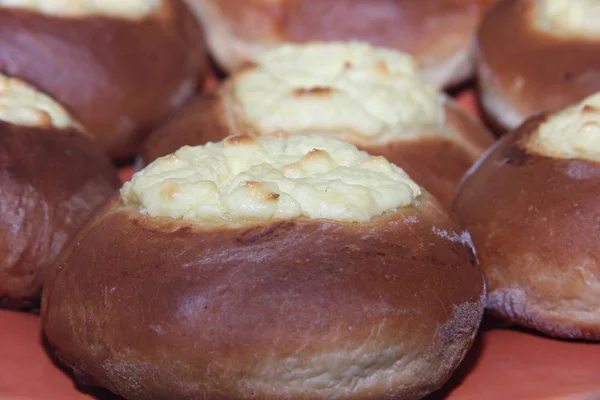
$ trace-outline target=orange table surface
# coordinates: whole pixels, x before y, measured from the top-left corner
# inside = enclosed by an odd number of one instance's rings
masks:
[[[482,332],[463,363],[443,390],[426,400],[600,400],[600,344],[577,343],[555,340],[517,331],[499,329]],[[0,400],[117,400],[116,396],[104,392],[95,394],[83,393],[77,389],[68,374],[53,363],[42,344],[38,316],[10,311],[0,311]]]

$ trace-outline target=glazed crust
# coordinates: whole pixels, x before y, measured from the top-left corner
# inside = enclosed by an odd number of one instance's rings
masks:
[[[145,19],[125,19],[105,17],[64,18],[11,8],[0,8],[0,71],[7,75],[19,78],[32,84],[64,105],[73,116],[98,138],[98,142],[115,158],[130,156],[137,150],[145,134],[194,93],[205,64],[204,50],[201,30],[193,15],[181,0],[163,0],[163,5]]]
[[[597,162],[575,159],[557,159],[543,156],[531,151],[530,142],[539,124],[546,120],[547,116],[539,116],[531,119],[515,132],[504,137],[465,179],[459,189],[454,208],[473,238],[478,258],[486,276],[488,291],[487,309],[494,315],[553,336],[568,338],[600,339],[600,244],[598,237],[600,222],[600,206],[597,200],[600,189],[600,166]]]
[[[477,66],[480,94],[485,111],[496,125],[505,130],[515,128],[528,117],[538,112],[558,110],[575,103],[600,90],[600,75],[598,71],[600,64],[600,44],[599,40],[558,37],[540,30],[533,26],[534,12],[534,1],[526,0],[505,0],[497,3],[486,16],[479,29],[477,39]]]
[[[493,142],[494,138],[481,123],[470,116],[449,99],[445,105],[446,115],[446,134],[436,133],[379,144],[373,144],[343,136],[347,140],[363,150],[375,155],[382,155],[405,170],[414,180],[433,194],[446,205],[450,205],[456,186],[465,172]],[[202,145],[208,142],[217,142],[228,136],[242,134],[261,135],[244,121],[238,105],[234,101],[226,84],[219,92],[206,94],[198,97],[150,135],[142,149],[140,165],[148,164],[157,158],[171,153],[185,145]]]
[[[219,64],[228,71],[232,71],[270,47],[285,42],[362,40],[376,45],[397,49],[413,54],[422,64],[430,81],[443,86],[451,86],[464,80],[472,74],[472,38],[483,12],[494,0],[430,0],[426,1],[396,0],[281,0],[274,1],[251,0],[241,3],[235,0],[190,0],[207,30],[208,43]]]
[[[120,185],[116,171],[109,160],[95,144],[75,130],[57,131],[50,128],[21,127],[0,121],[0,247],[0,307],[26,307],[37,303],[50,266],[67,241],[97,207],[106,202]]]
[[[43,295],[42,324],[46,337],[60,359],[84,382],[103,386],[129,399],[276,399],[374,399],[393,398],[416,399],[442,386],[472,343],[483,311],[484,282],[469,246],[462,240],[456,224],[432,197],[426,194],[417,205],[361,225],[322,220],[282,220],[253,225],[207,227],[193,223],[147,217],[120,204],[117,198],[84,229],[57,265]]]

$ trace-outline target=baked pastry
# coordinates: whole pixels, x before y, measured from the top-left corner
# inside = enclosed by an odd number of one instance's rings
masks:
[[[554,336],[568,338],[600,339],[600,244],[598,233],[600,226],[600,204],[597,197],[600,192],[600,93],[556,114],[544,114],[531,118],[516,131],[506,136],[467,175],[459,190],[454,208],[473,238],[478,258],[484,270],[488,286],[487,308],[492,314],[521,325]]]
[[[473,39],[476,28],[484,12],[494,0],[431,0],[425,1],[397,0],[252,0],[241,2],[237,0],[187,0],[195,9],[206,30],[208,45],[218,64],[227,71],[233,71],[246,62],[255,60],[264,52],[275,46],[288,43],[301,43],[315,41],[338,41],[357,40],[410,53],[419,61],[427,81],[438,86],[449,87],[468,79],[473,74]]]
[[[486,113],[499,130],[514,129],[528,117],[538,112],[558,110],[580,101],[600,90],[600,2],[592,0],[503,0],[491,9],[484,19],[478,32],[477,69],[481,102]]]
[[[142,165],[172,152],[184,145],[197,145],[220,140],[232,134],[249,134],[262,136],[308,134],[325,134],[342,138],[375,155],[381,155],[402,168],[417,182],[448,205],[454,194],[456,184],[471,165],[493,141],[493,137],[480,123],[460,109],[451,99],[420,79],[415,63],[409,55],[388,49],[372,47],[364,43],[347,43],[314,43],[303,45],[284,45],[265,53],[254,63],[237,72],[215,93],[208,94],[195,100],[151,134],[142,151]]]
[[[281,139],[235,136],[214,144],[183,148],[152,163],[122,187],[120,195],[79,234],[74,245],[65,251],[43,293],[42,324],[46,337],[60,360],[73,370],[82,382],[103,386],[128,399],[331,399],[420,398],[444,384],[473,341],[483,312],[484,282],[470,246],[470,238],[440,204],[402,171],[382,157],[373,157],[338,139],[308,135]]]
[[[52,99],[23,82],[0,75],[0,307],[27,307],[38,303],[42,285],[50,266],[68,239],[82,224],[97,207],[107,201],[120,185],[117,174],[110,161],[63,108]]]
[[[194,16],[182,0],[126,0],[116,1],[13,0],[0,2],[0,72],[29,82],[58,101],[98,139],[98,143],[115,159],[132,156],[149,130],[193,95],[204,67],[205,57],[201,29]]]

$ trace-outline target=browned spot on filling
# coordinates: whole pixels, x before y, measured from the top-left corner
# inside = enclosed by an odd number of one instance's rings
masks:
[[[267,200],[273,200],[271,201],[277,200],[280,196],[279,194],[272,192],[263,184],[259,182],[253,181],[246,181],[245,186],[252,190],[252,193],[257,196],[259,196]]]
[[[390,71],[387,65],[384,61],[379,61],[376,66],[376,70],[383,75],[388,76],[390,75]]]
[[[256,138],[252,136],[248,135],[236,135],[238,136],[233,136],[226,139],[224,145],[225,143],[225,146],[229,145],[233,146],[240,145],[245,145],[252,144],[256,143]]]
[[[299,88],[294,90],[293,93],[294,96],[309,96],[313,95],[320,96],[324,96],[329,95],[333,93],[334,89],[333,89],[329,87],[315,87],[311,88]]]
[[[250,188],[262,188],[262,184],[258,182],[254,181],[247,181],[245,185]]]
[[[179,191],[179,186],[176,184],[171,182],[167,182],[161,189],[161,196],[166,198],[170,200],[174,199],[177,194]]]
[[[259,65],[254,62],[250,61],[244,61],[235,73],[239,75],[247,73],[259,68]]]
[[[39,122],[39,125],[43,127],[51,127],[52,125],[52,119],[49,113],[43,110],[36,110],[36,114]]]
[[[592,121],[586,121],[583,126],[585,130],[597,129],[600,125],[598,122]]]
[[[585,114],[596,114],[600,112],[600,108],[599,110],[597,107],[590,105],[585,105],[582,110],[582,113]]]
[[[327,152],[323,150],[319,149],[312,149],[306,156],[307,158],[312,159],[321,157],[327,155]]]
[[[351,69],[352,68],[352,64],[348,61],[347,60],[344,64],[344,69],[347,70]]]

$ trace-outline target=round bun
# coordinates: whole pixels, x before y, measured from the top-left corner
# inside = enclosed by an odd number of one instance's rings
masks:
[[[492,123],[500,130],[514,129],[530,116],[538,112],[559,110],[600,90],[600,11],[596,1],[548,0],[529,1],[525,0],[506,0],[498,2],[487,14],[481,24],[477,38],[477,70],[481,102]]]
[[[34,3],[23,0],[0,5],[0,72],[29,82],[58,101],[97,138],[98,142],[112,157],[119,158],[130,156],[137,150],[146,133],[195,92],[205,61],[201,30],[194,16],[182,0],[168,0],[104,2],[99,8],[97,2],[69,2],[50,0]]]
[[[411,177],[446,204],[450,204],[456,185],[464,173],[493,141],[493,137],[480,123],[459,108],[454,102],[420,79],[413,59],[406,54],[357,42],[343,43],[329,43],[280,46],[267,52],[255,63],[248,65],[229,78],[216,93],[207,94],[196,99],[153,132],[145,143],[141,155],[143,165],[172,152],[184,145],[199,145],[212,141],[219,141],[230,135],[247,134],[262,136],[309,134],[324,134],[341,138],[374,155],[382,155],[405,170]]]
[[[306,0],[289,2],[282,0],[252,0],[241,3],[234,0],[189,0],[206,29],[208,44],[213,55],[221,67],[230,72],[275,46],[285,43],[300,43],[314,41],[335,41],[358,40],[407,52],[415,56],[423,68],[423,73],[429,82],[439,86],[452,86],[469,78],[473,72],[473,36],[482,14],[493,0],[446,0],[424,1],[399,0]]]
[[[478,258],[486,276],[488,287],[487,307],[490,312],[507,320],[555,336],[569,338],[600,339],[600,268],[598,232],[600,213],[598,198],[600,190],[600,97],[598,95],[557,114],[544,114],[531,118],[516,131],[503,138],[467,175],[458,192],[454,208],[473,238]]]
[[[470,240],[438,202],[382,157],[373,157],[340,140],[318,136],[272,139],[239,136],[202,147],[185,147],[138,172],[112,203],[80,232],[74,245],[64,252],[43,292],[42,327],[55,354],[85,383],[102,386],[129,399],[250,399],[368,399],[391,398],[417,399],[442,386],[463,357],[475,337],[483,310],[484,282],[470,246]],[[372,201],[361,202],[366,190]],[[352,208],[359,201],[363,215]],[[385,205],[374,212],[373,204]],[[265,213],[268,204],[277,204]]]
[[[37,303],[50,266],[70,237],[82,224],[96,208],[106,202],[119,186],[117,173],[106,156],[85,134],[62,107],[46,96],[22,82],[0,76],[0,307],[28,307]]]

